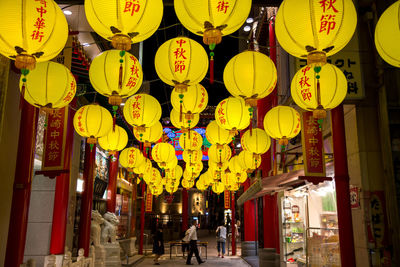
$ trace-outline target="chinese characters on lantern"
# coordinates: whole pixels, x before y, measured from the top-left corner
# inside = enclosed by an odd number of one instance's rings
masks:
[[[198,106],[199,109],[203,107],[205,104],[205,94],[206,96],[205,91],[205,89],[203,88],[201,88],[201,97],[200,102]]]
[[[63,99],[64,102],[68,104],[70,102],[71,102],[75,95],[76,91],[76,83],[73,81],[71,81],[68,93],[67,94]]]
[[[186,62],[187,58],[185,55],[187,51],[183,48],[186,48],[182,45],[186,43],[186,41],[182,39],[179,39],[179,40],[175,42],[179,45],[173,53],[175,58],[174,66],[175,66],[174,72],[177,72],[182,73],[186,68]]]
[[[219,1],[217,7],[217,11],[219,12],[223,12],[225,15],[227,12],[228,7],[229,9],[229,1]]]
[[[126,85],[127,88],[128,86],[130,90],[131,89],[135,87],[139,78],[139,72],[138,74],[139,69],[137,65],[138,61],[137,60],[134,56],[130,56],[130,59],[134,61],[130,68],[130,74],[129,79]]]
[[[128,13],[132,16],[140,11],[140,5],[139,0],[125,0],[125,5],[123,13]]]
[[[302,70],[303,75],[300,79],[299,83],[301,90],[301,94],[304,101],[310,101],[312,97],[312,93],[310,90],[311,85],[310,85],[309,81],[310,79],[307,75],[307,73],[312,69],[310,68],[312,67],[308,66]]]
[[[226,190],[224,192],[224,207],[225,209],[229,209],[230,207],[230,191]]]
[[[52,113],[48,114],[48,120],[44,138],[44,145],[42,165],[42,171],[53,170],[64,170],[64,151],[66,139],[66,126],[68,115],[68,108],[63,108],[58,110],[54,110]]]
[[[142,97],[143,96],[137,95],[132,97],[134,97],[134,100],[132,104],[132,118],[135,119],[139,119],[141,116],[141,112],[140,114],[141,109],[141,105],[140,100]]]
[[[47,10],[47,2],[44,0],[34,0],[39,4],[36,8],[36,14],[37,16],[33,25],[34,29],[31,35],[32,40],[34,40],[38,42],[42,42],[45,35],[44,34],[44,30],[46,26],[46,21],[45,21]]]
[[[86,108],[84,105],[83,107],[79,109],[77,117],[78,119],[78,124],[77,124],[79,128],[79,130],[81,133],[85,133],[85,128],[83,126],[82,119],[82,115],[84,111]]]
[[[320,3],[320,7],[322,10],[322,14],[320,20],[320,24],[319,33],[325,33],[329,35],[331,31],[335,29],[336,25],[336,14],[340,12],[335,7],[336,0],[323,0],[318,3]]]
[[[226,120],[224,110],[224,106],[226,102],[226,100],[223,100],[221,103],[220,107],[217,109],[217,113],[218,115],[219,121],[221,124],[225,124],[226,122]]]
[[[319,126],[317,119],[314,118],[312,112],[303,112],[302,117],[302,143],[305,172],[305,176],[325,176],[325,164],[323,146],[323,140],[321,128]]]
[[[132,149],[130,149],[128,153],[129,153],[128,156],[128,165],[131,166],[135,164],[135,151]]]

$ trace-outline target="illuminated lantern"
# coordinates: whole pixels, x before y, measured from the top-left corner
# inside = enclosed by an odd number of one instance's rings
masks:
[[[215,193],[219,195],[220,194],[223,192],[224,192],[225,188],[224,184],[221,182],[217,182],[213,184],[212,187],[212,191]]]
[[[127,100],[124,106],[123,113],[124,117],[129,124],[137,127],[137,132],[141,133],[145,131],[145,127],[150,127],[160,120],[162,112],[161,106],[157,100],[153,96],[146,94],[138,94],[133,96]]]
[[[222,181],[221,181],[224,185],[226,190],[233,191],[237,191],[239,188],[239,186],[237,182],[236,183],[236,178],[234,174],[228,173],[228,174],[224,176]]]
[[[237,161],[241,168],[249,173],[253,172],[256,169],[260,166],[261,162],[261,156],[250,152],[245,150],[244,150],[239,153]]]
[[[192,173],[199,174],[203,169],[203,165],[202,161],[199,161],[194,163],[188,164],[186,164],[186,169],[184,170],[190,173]]]
[[[116,125],[115,130],[111,130],[106,136],[101,137],[98,141],[100,146],[105,150],[110,151],[111,154],[115,154],[116,151],[120,151],[126,147],[128,140],[128,136],[126,130],[121,127]]]
[[[218,125],[222,128],[231,132],[231,134],[236,134],[237,131],[244,129],[249,126],[250,122],[250,116],[253,115],[249,113],[249,106],[246,106],[245,101],[241,98],[230,97],[225,99],[218,104],[215,111],[215,118]]]
[[[167,178],[171,179],[178,180],[182,177],[183,173],[183,170],[181,166],[177,165],[173,168],[166,170],[166,174]]]
[[[220,43],[222,36],[228,35],[238,30],[247,18],[251,8],[251,0],[237,0],[225,1],[213,0],[209,1],[195,0],[188,1],[182,0],[175,0],[174,5],[175,11],[178,18],[185,28],[195,34],[203,36],[203,42],[208,45]]]
[[[65,17],[59,6],[53,1],[31,1],[19,0],[17,1],[3,0],[0,3],[0,16],[3,21],[0,26],[0,53],[8,58],[15,59],[15,66],[20,69],[24,69],[31,70],[35,68],[35,63],[47,61],[57,56],[65,46],[68,36],[68,25]]]
[[[153,167],[152,167],[149,173],[144,174],[143,178],[145,181],[149,186],[153,186],[159,184],[161,184],[162,178],[160,173],[159,170]]]
[[[196,184],[196,188],[201,191],[203,191],[207,189],[208,187],[205,183],[203,179],[198,179],[200,180],[197,180]]]
[[[201,161],[202,161],[203,156],[203,152],[200,150],[184,150],[182,154],[182,157],[185,162],[189,164],[194,163]]]
[[[122,103],[122,98],[130,97],[138,91],[142,83],[143,77],[142,67],[137,59],[131,54],[127,52],[119,50],[108,50],[95,57],[91,63],[89,73],[90,81],[96,91],[103,95],[108,97],[108,103],[114,106],[118,106]]]
[[[175,88],[171,94],[171,104],[175,110],[179,110],[181,114],[185,113],[186,114],[194,114],[202,112],[207,106],[208,102],[208,94],[206,89],[200,84],[188,86],[187,91],[183,93],[179,93]],[[186,119],[191,119],[189,115]],[[180,121],[182,121],[182,114],[181,116]]]
[[[181,118],[180,112],[174,109],[172,109],[170,115],[170,119],[173,126],[179,129],[183,129],[183,132],[187,132],[187,130],[195,127],[198,123],[200,118],[200,114],[191,114],[187,118],[186,114],[183,114],[182,119],[181,121],[180,117]]]
[[[343,0],[327,1],[313,0],[309,1],[289,0],[284,0],[278,10],[275,23],[276,35],[280,45],[290,54],[296,57],[303,58],[307,58],[308,64],[313,63],[326,63],[326,57],[334,54],[346,46],[351,39],[355,30],[357,22],[357,14],[352,0]]]
[[[229,132],[229,131],[222,128],[217,125],[219,124],[215,121],[212,121],[207,125],[206,130],[206,137],[209,142],[214,145],[216,145],[219,147],[225,144],[229,144],[232,140],[233,137],[234,139],[234,135]]]
[[[234,156],[230,159],[228,164],[229,170],[233,173],[241,173],[243,170],[241,166],[238,162],[238,155],[237,155],[235,156]]]
[[[220,147],[219,147],[216,145],[211,145],[208,151],[209,161],[212,162],[222,164],[222,162],[230,161],[228,160],[231,158],[232,152],[229,146],[227,145],[223,145]]]
[[[156,31],[160,24],[163,14],[163,4],[162,0],[143,0],[137,1],[133,0],[121,1],[97,0],[85,0],[85,11],[86,17],[90,25],[94,30],[98,34],[104,38],[111,41],[114,48],[129,51],[131,48],[131,43],[138,43],[148,38]]]
[[[170,162],[176,158],[175,153],[175,149],[171,144],[167,143],[157,143],[152,149],[151,153],[153,160],[160,164],[160,166],[164,167],[164,169],[168,162]]]
[[[74,77],[68,68],[61,64],[49,61],[47,62],[38,63],[35,69],[30,71],[29,76],[21,75],[20,82],[20,91],[26,101],[32,105],[40,108],[48,112],[54,109],[65,107],[73,100],[76,92],[76,82]]]
[[[162,166],[162,163],[158,163],[158,164],[160,167],[165,169],[166,170],[173,169],[177,166],[178,162],[178,160],[176,156],[172,158],[173,159],[168,162],[167,161],[165,166]]]
[[[157,196],[161,195],[163,191],[163,186],[162,184],[158,184],[158,185],[149,186],[150,192],[152,195]]]
[[[133,172],[140,175],[142,178],[145,173],[149,173],[151,171],[152,165],[151,161],[150,160],[146,158],[142,155],[143,159],[142,163],[137,167],[133,169]],[[122,167],[123,164],[121,162],[121,154],[120,156],[120,161]],[[124,165],[123,167],[125,167]],[[121,153],[122,155],[122,152]]]
[[[179,37],[169,40],[160,46],[155,55],[155,68],[158,75],[163,82],[175,87],[176,92],[180,94],[186,92],[188,85],[194,85],[200,83],[206,75],[208,68],[208,59],[207,54],[202,46],[197,42],[186,37]]]
[[[381,57],[388,63],[396,67],[400,67],[400,52],[398,49],[398,45],[400,41],[399,16],[398,17],[399,12],[400,2],[397,1],[388,8],[385,11],[381,16],[378,21],[375,30],[375,42],[376,48]]]
[[[134,167],[135,168],[141,168],[144,170],[147,168],[146,164],[148,164],[146,159],[143,155],[140,150],[134,147],[130,147],[121,151],[120,155],[119,156],[119,162],[121,166],[125,168],[134,170],[135,173]],[[142,172],[135,172],[140,174]],[[146,166],[141,166],[144,165]]]
[[[298,135],[301,129],[301,123],[300,114],[294,109],[290,107],[286,106],[278,106],[273,108],[265,115],[263,125],[264,123],[264,128],[268,135],[275,139],[279,140],[279,145],[285,146],[288,144],[288,140]]]
[[[332,64],[326,64],[322,66],[307,65],[299,70],[292,79],[291,88],[291,94],[294,101],[299,107],[305,110],[313,111],[314,118],[322,119],[326,117],[326,110],[332,109],[340,105],[346,96],[347,92],[347,80],[342,71]]]
[[[226,161],[218,163],[211,161],[208,162],[209,168],[210,169],[214,171],[223,171],[227,169],[228,167],[228,165],[229,161]]]
[[[161,139],[163,133],[163,129],[162,125],[158,120],[154,125],[145,128],[143,132],[139,132],[136,128],[133,129],[133,133],[136,139],[141,142],[144,142],[146,147],[149,147],[151,143],[154,143]]]
[[[274,63],[267,55],[254,51],[245,51],[232,58],[227,64],[224,70],[223,76],[224,84],[231,95],[245,99],[246,103],[252,107],[257,107],[257,100],[265,97],[273,91],[277,82],[277,71]]]
[[[253,128],[252,130],[248,130],[242,135],[241,140],[241,145],[243,149],[248,151],[252,153],[260,155],[266,153],[270,147],[271,143],[270,137],[267,134],[264,130],[257,128]]]
[[[194,183],[194,181],[190,181],[185,179],[183,179],[181,183],[183,188],[189,189],[193,187]]]
[[[203,139],[201,135],[195,131],[190,131],[190,135],[185,133],[180,136],[179,141],[180,146],[185,150],[200,150],[201,147],[203,143]]]
[[[112,116],[108,110],[96,104],[90,104],[82,107],[75,113],[73,121],[74,127],[76,131],[79,135],[87,138],[86,142],[90,144],[96,144],[97,138],[105,136],[112,130],[113,122]]]
[[[176,192],[178,190],[179,186],[178,184],[178,186],[170,185],[166,185],[165,188],[168,193],[172,194]]]

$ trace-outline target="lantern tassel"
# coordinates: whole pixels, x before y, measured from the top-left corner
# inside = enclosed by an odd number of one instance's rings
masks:
[[[116,115],[114,112],[113,119],[113,132],[115,132],[116,119]]]
[[[210,84],[213,84],[214,82],[214,59],[212,55],[210,58]]]
[[[119,73],[119,89],[122,89],[122,75],[123,69],[122,64],[120,64]]]
[[[180,112],[179,121],[182,122],[183,118],[183,114],[182,109],[183,111],[182,103],[180,103]]]
[[[25,83],[23,83],[21,90],[20,98],[19,109],[21,110],[23,109],[24,101],[25,87]]]

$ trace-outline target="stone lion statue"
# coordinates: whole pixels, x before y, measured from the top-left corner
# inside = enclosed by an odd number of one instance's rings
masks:
[[[96,247],[100,246],[101,245],[100,241],[101,233],[101,224],[103,224],[104,220],[100,213],[96,210],[92,210],[91,217],[91,223],[90,242]]]
[[[109,241],[112,243],[117,243],[116,238],[116,228],[119,223],[119,221],[114,213],[108,212],[104,214],[104,223],[102,229],[101,238],[101,242],[104,243],[108,243]]]

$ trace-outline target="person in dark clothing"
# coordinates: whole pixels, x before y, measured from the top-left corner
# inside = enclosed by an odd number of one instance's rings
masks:
[[[197,220],[193,220],[192,225],[189,229],[188,231],[189,231],[188,235],[189,243],[190,248],[186,263],[186,265],[192,265],[191,260],[191,259],[194,253],[199,264],[203,263],[205,262],[201,260],[197,246],[197,228],[196,230],[197,224]]]
[[[157,260],[165,253],[164,249],[163,234],[162,227],[162,223],[159,223],[157,226],[155,233],[153,235],[153,250],[152,252],[156,255],[154,260],[154,264],[156,265],[160,265],[159,261]]]

